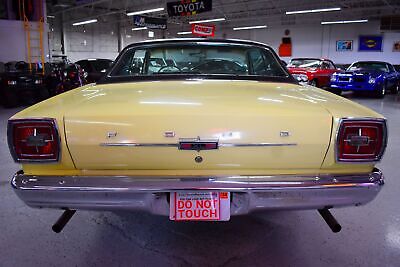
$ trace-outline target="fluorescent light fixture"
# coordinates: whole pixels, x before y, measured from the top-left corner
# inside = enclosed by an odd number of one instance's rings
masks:
[[[157,8],[145,10],[139,11],[130,12],[125,15],[129,16],[138,15],[143,14],[157,12],[162,11],[165,9],[161,7],[162,8]]]
[[[324,12],[335,11],[339,11],[342,9],[338,7],[336,8],[332,8],[316,9],[307,10],[293,11],[289,11],[285,13],[286,15],[295,14],[313,13]]]
[[[191,31],[187,31],[185,32],[177,32],[178,35],[185,35],[192,34],[192,32]]]
[[[200,23],[210,22],[225,21],[225,18],[217,18],[215,19],[200,20],[196,21],[190,21],[189,24]]]
[[[87,24],[94,23],[95,23],[99,20],[95,19],[91,19],[93,20],[88,20],[80,22],[74,23],[71,25],[76,26]]]
[[[148,28],[146,27],[138,27],[136,28],[132,28],[132,31],[136,31],[145,30]]]
[[[321,22],[322,25],[337,24],[341,24],[358,23],[365,23],[369,21],[367,19],[363,19],[361,20],[356,20],[340,21],[325,21]]]
[[[53,15],[47,15],[47,18],[50,18],[54,19],[56,17]]]
[[[251,26],[241,27],[237,27],[233,28],[234,31],[241,30],[259,29],[267,28],[267,26],[265,25],[259,25],[257,26]]]

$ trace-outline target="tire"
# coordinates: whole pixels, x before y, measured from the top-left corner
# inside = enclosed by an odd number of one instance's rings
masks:
[[[318,87],[318,83],[316,79],[312,79],[314,80],[310,81],[310,85],[316,87]]]
[[[387,87],[386,83],[383,83],[381,87],[375,92],[375,96],[376,98],[380,98],[380,99],[384,98],[385,95],[387,91]]]
[[[39,90],[39,97],[38,101],[41,101],[46,99],[49,98],[50,94],[48,89],[45,87],[41,88]]]
[[[391,90],[391,93],[394,94],[398,94],[400,90],[400,81],[398,82],[397,82]]]
[[[342,90],[338,89],[334,88],[336,89],[330,88],[330,90],[329,91],[334,94],[341,96],[342,92]]]
[[[18,97],[14,92],[4,91],[2,95],[3,95],[3,106],[6,108],[12,108],[18,106],[19,102]]]

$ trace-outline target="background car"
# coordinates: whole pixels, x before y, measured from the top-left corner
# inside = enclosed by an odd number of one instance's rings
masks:
[[[310,85],[322,88],[329,86],[330,77],[334,73],[340,71],[331,60],[326,59],[310,58],[293,58],[286,67],[291,74],[295,74],[296,77],[303,77],[307,76],[308,82]]]
[[[398,93],[400,84],[400,75],[390,63],[378,61],[359,61],[353,63],[345,72],[332,74],[330,85],[331,90],[337,93],[344,91],[369,92],[379,98],[383,98],[389,89],[393,93]]]
[[[105,73],[112,64],[113,61],[108,59],[84,59],[86,60],[81,60],[76,62],[83,70],[83,71],[87,72],[87,76],[86,78],[87,82],[91,83],[92,82],[97,82]]]
[[[45,99],[50,95],[44,83],[44,77],[37,65],[33,65],[30,71],[28,63],[21,61],[17,62],[9,62],[5,64],[5,71],[0,74],[0,95],[3,106],[8,107],[14,107],[21,103],[31,104]]]

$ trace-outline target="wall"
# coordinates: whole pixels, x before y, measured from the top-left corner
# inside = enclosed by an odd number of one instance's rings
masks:
[[[27,61],[26,35],[24,29],[22,21],[12,20],[0,20],[0,62],[17,61]],[[45,27],[44,34],[44,45],[45,57],[48,53],[48,48],[47,27]],[[37,22],[31,22],[32,27],[37,27]],[[38,34],[37,31],[36,33],[32,33],[32,35]]]
[[[369,23],[334,25],[322,25],[302,27],[300,26],[280,27],[243,31],[221,30],[217,37],[236,38],[249,39],[258,41],[269,44],[276,50],[278,49],[281,39],[284,35],[284,30],[289,28],[293,46],[292,57],[318,57],[331,58],[334,62],[343,64],[353,62],[359,60],[378,60],[387,61],[396,64],[400,64],[400,52],[392,52],[393,43],[400,40],[400,32],[380,32],[378,22],[369,22]],[[383,52],[358,52],[358,35],[378,35],[383,34]],[[340,52],[336,51],[336,40],[353,40],[353,51],[345,52]],[[291,58],[282,58],[288,60]]]
[[[116,25],[104,24],[96,24],[98,23],[81,26],[74,26],[70,25],[65,27],[65,39],[66,53],[71,61],[75,62],[81,59],[94,58],[99,58],[114,59],[118,54],[118,42],[117,29]]]
[[[400,41],[400,32],[389,32],[381,33],[379,29],[379,22],[368,22],[370,23],[350,24],[341,25],[283,26],[279,27],[275,26],[266,29],[262,29],[242,31],[233,31],[231,26],[228,28],[222,24],[216,24],[217,29],[216,38],[229,38],[248,39],[267,43],[277,50],[284,34],[284,29],[289,29],[293,45],[293,52],[292,57],[323,57],[332,59],[334,62],[344,64],[359,60],[381,60],[390,62],[394,64],[400,64],[400,53],[391,51],[394,41]],[[96,23],[77,27],[71,26],[66,26],[65,33],[66,46],[67,54],[72,61],[76,61],[85,58],[105,58],[114,59],[118,54],[118,46],[117,25],[111,25],[103,23]],[[384,36],[383,41],[383,52],[358,52],[358,35],[374,35],[381,34]],[[123,28],[120,30],[121,36],[122,48],[132,43],[145,40],[152,39],[147,37],[148,31],[133,31],[129,28]],[[353,40],[353,51],[349,52],[336,52],[336,40]],[[165,35],[167,38],[190,37],[190,35],[176,36],[177,31],[188,30],[189,26],[179,27],[179,29],[169,24],[169,28]],[[155,39],[163,37],[163,33],[159,30],[154,30],[155,34]],[[54,42],[53,49],[58,43]],[[287,61],[291,58],[282,58]]]

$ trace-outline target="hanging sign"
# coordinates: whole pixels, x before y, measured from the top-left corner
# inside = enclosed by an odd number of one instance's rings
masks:
[[[194,24],[192,24],[192,25],[192,34],[199,36],[206,37],[213,37],[215,34],[215,25]]]
[[[168,14],[170,17],[177,16],[189,16],[194,15],[212,10],[212,0],[181,0],[183,1],[171,2],[167,3],[167,8]]]
[[[167,29],[167,20],[163,18],[158,18],[150,17],[135,15],[133,18],[134,25],[141,27],[146,27],[150,29]]]

